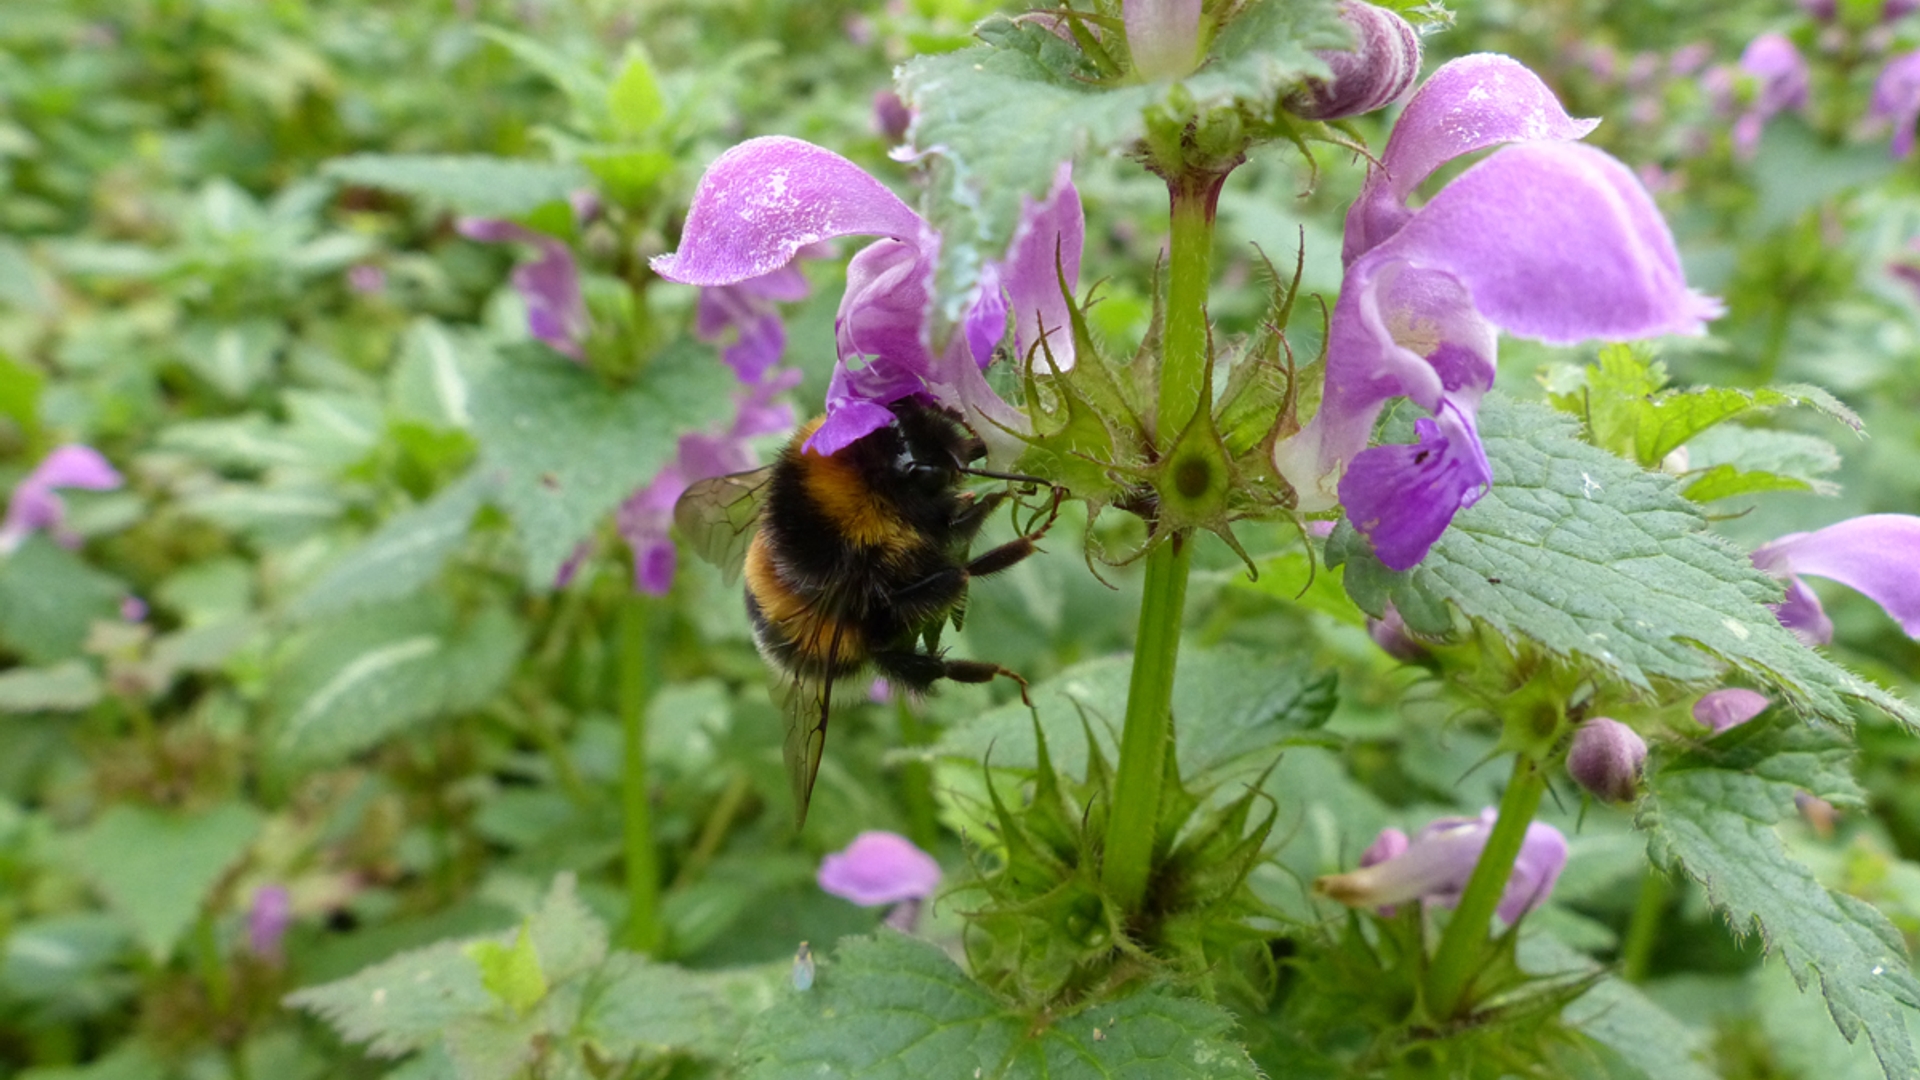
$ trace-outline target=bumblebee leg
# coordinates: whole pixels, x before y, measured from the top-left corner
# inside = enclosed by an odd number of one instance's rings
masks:
[[[964,683],[985,683],[1002,676],[1013,679],[1020,687],[1023,702],[1032,705],[1028,693],[1029,685],[1022,675],[999,665],[981,661],[947,659],[937,654],[906,650],[874,653],[870,658],[878,670],[892,681],[917,691],[925,691],[941,678]]]
[[[1003,490],[992,492],[979,498],[956,513],[950,523],[956,539],[970,542],[983,526],[992,513],[1009,497],[1009,493]]]

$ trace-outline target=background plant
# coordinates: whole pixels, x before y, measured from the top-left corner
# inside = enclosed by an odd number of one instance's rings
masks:
[[[1920,19],[1900,3],[1397,5],[1424,46],[1423,77],[1451,57],[1495,49],[1526,64],[1658,198],[1693,286],[1727,303],[1707,337],[1553,348],[1510,334],[1477,422],[1496,481],[1411,571],[1389,571],[1354,528],[1308,522],[1267,465],[1286,419],[1317,408],[1325,326],[1343,283],[1341,223],[1397,110],[1318,119],[1297,92],[1349,38],[1329,3],[1206,4],[1194,42],[1143,38],[1114,3],[1056,25],[984,4],[92,4],[73,0],[0,19],[0,485],[57,495],[62,530],[8,531],[0,585],[0,1062],[33,1076],[782,1075],[818,1066],[942,1074],[1843,1076],[1909,1073],[1920,824],[1908,714],[1920,646],[1868,598],[1818,582],[1832,643],[1804,648],[1764,608],[1781,596],[1747,553],[1864,514],[1916,514],[1914,163],[1890,153],[1904,113],[1873,106],[1882,71],[1920,46]],[[935,319],[950,322],[1068,155],[1088,220],[1071,330],[1074,375],[993,368],[998,393],[1039,406],[1023,467],[1066,480],[1078,498],[1040,557],[975,587],[955,651],[1014,666],[1035,683],[1033,712],[1002,688],[948,686],[926,701],[858,700],[838,717],[807,830],[793,831],[780,760],[782,725],[732,584],[682,558],[663,596],[636,597],[644,493],[689,459],[687,432],[764,459],[781,437],[739,424],[741,401],[818,411],[835,366],[833,321],[853,241],[801,260],[805,297],[760,298],[785,326],[780,382],[747,384],[721,359],[752,323],[702,329],[699,294],[648,269],[673,249],[707,163],[755,134],[803,137],[864,167],[942,230]],[[909,937],[815,884],[820,860],[870,829],[905,834],[945,873]],[[1394,851],[1468,840],[1455,912],[1415,899],[1348,910],[1329,884]],[[1466,880],[1481,850],[1532,858],[1530,818],[1565,835],[1565,871],[1515,929],[1490,921],[1502,884]],[[1598,717],[1638,733],[1640,763],[1583,790],[1560,763]],[[35,470],[64,446],[95,447],[111,471],[36,486]],[[1696,702],[1728,684],[1772,703],[1738,724]],[[1422,409],[1390,407],[1375,442],[1408,443]],[[891,160],[905,107],[927,157]],[[541,304],[573,319],[569,337],[529,326]],[[543,258],[567,262],[571,278],[529,278]],[[1552,534],[1524,559],[1505,539]],[[1514,827],[1471,829],[1495,805]]]

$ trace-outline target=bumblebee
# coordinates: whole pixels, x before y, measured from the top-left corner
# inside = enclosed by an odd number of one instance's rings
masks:
[[[803,425],[773,463],[763,469],[705,480],[690,486],[675,507],[675,521],[701,556],[731,571],[744,560],[745,601],[758,649],[767,662],[787,677],[785,756],[800,825],[804,821],[822,756],[834,684],[871,669],[908,691],[925,692],[941,679],[980,684],[1005,675],[1027,687],[1021,676],[994,663],[946,658],[938,644],[944,626],[961,627],[970,580],[1002,571],[1029,557],[1057,517],[1064,490],[1055,484],[1038,526],[973,558],[970,545],[989,517],[1022,486],[1032,494],[1046,481],[972,467],[986,455],[985,445],[946,410],[908,399],[890,406],[894,422],[827,456],[802,449],[822,419]],[[962,487],[968,476],[1009,481],[1007,488],[980,495]]]

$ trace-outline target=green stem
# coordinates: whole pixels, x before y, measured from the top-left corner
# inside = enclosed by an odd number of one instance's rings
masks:
[[[195,937],[196,957],[213,1011],[224,1018],[229,1013],[232,1002],[232,986],[228,971],[219,946],[217,930],[211,916],[203,912],[197,923]]]
[[[1209,284],[1215,210],[1225,174],[1205,175],[1170,180],[1171,229],[1169,243],[1169,277],[1163,341],[1157,436],[1162,447],[1169,445],[1197,411],[1205,381],[1208,347],[1206,303]]]
[[[1524,840],[1547,786],[1544,772],[1525,753],[1516,756],[1513,774],[1500,806],[1499,815],[1428,970],[1426,981],[1428,1012],[1437,1019],[1452,1018],[1458,1011],[1471,979],[1481,965],[1490,922],[1504,892]]]
[[[1174,739],[1171,701],[1191,558],[1190,537],[1176,533],[1147,556],[1143,597],[1102,866],[1102,881],[1109,895],[1127,911],[1140,908],[1151,875],[1168,748]],[[1225,174],[1170,179],[1169,281],[1160,380],[1157,441],[1168,447],[1204,403],[1208,346],[1206,312],[1215,207]]]
[[[1102,868],[1103,883],[1111,897],[1129,911],[1139,909],[1151,873],[1167,753],[1174,736],[1171,702],[1181,624],[1191,555],[1187,536],[1176,535],[1148,556],[1143,601],[1137,638]]]
[[[1622,977],[1631,982],[1641,982],[1646,978],[1669,895],[1668,879],[1658,869],[1650,865],[1645,872],[1636,906],[1628,926],[1622,949]]]
[[[623,802],[625,837],[625,856],[629,912],[624,936],[629,949],[648,954],[658,946],[658,864],[651,829],[646,754],[646,707],[651,691],[648,667],[648,616],[646,599],[637,593],[622,603],[620,619],[618,703],[624,731],[623,766]]]

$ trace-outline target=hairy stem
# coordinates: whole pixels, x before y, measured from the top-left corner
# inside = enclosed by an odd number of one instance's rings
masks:
[[[622,602],[619,631],[618,704],[624,732],[623,763],[623,806],[626,878],[629,910],[624,937],[628,949],[650,954],[659,944],[657,856],[651,830],[645,723],[646,706],[651,694],[648,651],[649,623],[646,598],[637,594]]]
[[[1171,700],[1191,557],[1190,537],[1176,533],[1147,556],[1143,601],[1137,635],[1113,798],[1104,847],[1102,878],[1108,893],[1126,910],[1139,908],[1151,875],[1167,750],[1174,737]],[[1168,291],[1157,422],[1159,443],[1166,447],[1199,409],[1206,377],[1207,349],[1206,299],[1209,280],[1215,206],[1224,175],[1170,180],[1171,226]]]
[[[1436,1018],[1450,1018],[1460,1010],[1462,998],[1482,960],[1489,927],[1546,788],[1545,772],[1528,756],[1520,753],[1516,758],[1512,777],[1500,804],[1499,815],[1428,970],[1426,981],[1427,1003],[1430,1014]]]

